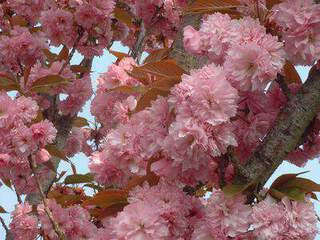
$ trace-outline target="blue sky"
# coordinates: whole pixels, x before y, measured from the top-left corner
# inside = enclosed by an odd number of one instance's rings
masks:
[[[304,168],[300,168],[286,162],[281,165],[273,175],[268,182],[267,185],[269,185],[279,176],[286,173],[296,173],[304,171],[310,171],[302,176],[302,177],[308,178],[317,182],[320,183],[320,173],[319,175],[320,165],[317,159],[309,162]],[[101,57],[94,59],[92,76],[94,89],[97,87],[95,81],[100,74],[106,71],[108,66],[113,63],[117,59],[112,55],[105,51],[105,54]],[[4,207],[10,213],[14,208],[15,204],[17,204],[15,193],[7,187],[2,186],[0,189],[0,206]],[[72,160],[77,167],[78,173],[88,173],[88,161],[87,157],[82,154],[77,154]],[[93,119],[90,113],[90,107],[89,103],[87,103],[80,115],[90,120],[94,120]],[[298,71],[303,80],[305,80],[309,70],[303,67],[297,67]],[[120,43],[115,43],[112,49],[116,51],[125,52],[128,50],[119,44]],[[71,174],[71,170],[68,165],[63,162],[59,168],[59,171],[64,170],[68,170],[68,173]],[[0,214],[3,219],[9,224],[10,220],[10,214]],[[0,225],[0,240],[5,240],[5,234],[4,229]],[[73,60],[73,64],[78,64],[81,60],[81,55],[76,55]],[[318,213],[320,216],[320,203],[315,201],[315,205]],[[320,236],[315,239],[320,240]],[[320,194],[318,194],[319,200],[320,198]]]

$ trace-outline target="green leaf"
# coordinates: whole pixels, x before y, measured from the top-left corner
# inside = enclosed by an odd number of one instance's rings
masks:
[[[236,195],[240,194],[247,190],[255,184],[254,182],[252,182],[242,185],[230,184],[224,187],[222,190],[227,197],[232,197]]]
[[[289,188],[284,191],[282,191],[289,199],[297,201],[303,201],[305,200],[306,192],[302,190],[299,188]]]
[[[283,186],[283,188],[289,187],[287,188],[295,187],[303,190],[307,192],[320,192],[320,184],[318,184],[314,182],[311,180],[303,178],[297,178],[293,179]]]
[[[291,174],[286,174],[281,176],[277,179],[274,182],[270,188],[268,192],[270,195],[280,200],[285,196],[286,196],[292,200],[300,201],[304,201],[306,194],[311,194],[312,198],[317,199],[316,195],[312,192],[320,192],[320,184],[318,184],[308,179],[297,177],[300,175],[307,172],[301,172],[303,173]]]
[[[93,175],[89,173],[87,174],[81,174],[71,175],[66,177],[64,183],[67,184],[72,184],[87,183],[92,182],[94,179]]]
[[[309,172],[310,171],[305,171],[303,172],[302,172],[294,174],[286,174],[282,175],[275,180],[272,184],[270,188],[270,189],[275,188],[273,189],[277,189],[281,188],[281,186],[285,184],[291,180],[296,178],[296,177],[305,173]]]

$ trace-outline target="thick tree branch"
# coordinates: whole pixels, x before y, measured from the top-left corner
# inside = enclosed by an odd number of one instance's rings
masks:
[[[314,70],[310,72],[308,79],[299,92],[290,99],[279,115],[272,129],[265,138],[260,146],[256,150],[243,167],[246,171],[245,174],[239,174],[235,181],[237,183],[243,183],[258,180],[263,185],[290,152],[294,150],[299,144],[299,142],[305,131],[316,116],[320,109],[320,70]]]
[[[275,81],[277,82],[283,93],[286,97],[288,101],[291,97],[291,95],[292,95],[290,90],[286,82],[285,81],[284,77],[282,75],[278,74],[277,79]]]
[[[203,67],[206,63],[208,58],[204,57],[197,57],[193,55],[188,53],[184,48],[183,41],[183,37],[184,27],[190,25],[197,29],[199,28],[201,21],[202,17],[203,16],[199,14],[191,15],[193,14],[188,14],[183,17],[181,25],[179,31],[175,40],[173,44],[169,57],[175,59],[178,65],[188,72],[192,69],[197,69]],[[189,4],[193,2],[195,0],[188,1]]]

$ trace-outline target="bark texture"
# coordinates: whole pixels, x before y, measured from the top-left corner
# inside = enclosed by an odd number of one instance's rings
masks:
[[[301,89],[296,95],[292,96],[279,115],[272,129],[265,138],[260,146],[256,150],[243,167],[246,170],[244,174],[239,175],[235,182],[242,183],[249,182],[253,180],[259,180],[263,185],[266,181],[287,156],[289,152],[293,151],[299,144],[305,132],[320,110],[320,70],[313,70],[310,74],[307,80]]]

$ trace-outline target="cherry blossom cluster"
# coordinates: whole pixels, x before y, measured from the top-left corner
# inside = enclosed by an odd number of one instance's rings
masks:
[[[0,91],[0,180],[11,182],[18,195],[37,192],[36,180],[43,182],[51,176],[49,145],[56,144],[64,131],[63,148],[59,154],[72,157],[81,151],[90,157],[89,168],[96,181],[86,185],[99,192],[93,197],[84,196],[77,204],[67,204],[52,194],[54,187],[49,189],[41,204],[33,205],[21,201],[12,213],[10,231],[17,240],[33,240],[41,236],[45,239],[60,240],[52,221],[54,221],[67,239],[108,240],[191,240],[238,239],[313,240],[318,232],[315,209],[308,195],[299,202],[287,197],[275,198],[270,195],[257,193],[253,202],[240,193],[234,195],[226,194],[219,188],[233,182],[239,164],[245,163],[263,140],[291,95],[295,95],[301,87],[300,83],[289,84],[286,90],[275,81],[283,73],[286,61],[296,64],[313,65],[320,57],[320,5],[311,0],[285,0],[268,10],[265,0],[240,0],[241,5],[236,9],[244,16],[235,20],[227,14],[217,13],[205,15],[198,30],[189,25],[184,28],[183,45],[189,53],[207,60],[205,65],[182,75],[181,80],[168,90],[166,96],[156,96],[144,110],[138,111],[141,101],[152,89],[157,91],[152,76],[147,82],[137,78],[131,72],[139,66],[135,46],[139,41],[143,50],[148,52],[160,47],[169,48],[179,29],[186,0],[132,0],[126,1],[104,0],[8,0],[0,2],[0,87],[6,89],[14,85],[16,92],[9,94]],[[120,58],[98,77],[97,90],[90,109],[96,120],[96,130],[76,125],[77,115],[93,94],[89,69],[83,63],[109,49],[113,41],[120,41],[131,48],[130,54]],[[300,146],[286,157],[299,167],[320,154],[320,117],[314,120]],[[83,204],[87,200],[94,200],[104,189],[113,190],[120,187],[126,198],[121,204],[115,201],[115,209],[120,205],[122,210],[102,217],[94,214],[101,206]],[[80,65],[71,66],[71,59],[76,51],[85,57]],[[60,48],[60,54],[51,53],[52,46]],[[230,160],[231,155],[240,160],[236,164]],[[66,189],[69,198],[72,187]],[[132,187],[134,180],[139,182]]]
[[[305,65],[311,65],[315,63],[315,61],[319,59],[320,47],[319,38],[320,40],[319,24],[320,4],[315,4],[313,0],[299,0],[297,1],[285,1],[282,3],[274,6],[271,20],[277,24],[281,30],[281,35],[285,43],[285,48],[287,56],[294,64]]]
[[[51,157],[49,153],[45,148],[47,144],[53,143],[55,139],[57,131],[52,123],[47,120],[45,120],[38,122],[31,122],[36,118],[39,108],[34,100],[22,96],[15,99],[10,98],[6,93],[2,92],[0,95],[0,109],[1,114],[0,121],[0,128],[1,134],[0,147],[1,151],[0,158],[0,175],[1,179],[11,180],[16,190],[19,194],[32,192],[36,190],[35,181],[29,166],[31,157],[36,163],[41,164],[47,162]],[[43,167],[37,173],[40,179],[44,179],[50,172],[49,168]]]
[[[274,79],[281,70],[283,66],[285,58],[283,48],[283,44],[279,42],[277,37],[266,33],[266,29],[256,20],[250,17],[245,17],[238,20],[232,20],[228,14],[217,13],[209,16],[202,22],[199,32],[190,26],[185,27],[184,35],[184,47],[192,53],[207,56],[211,62],[223,65],[227,75],[228,80],[238,89],[242,91],[249,91],[262,90],[266,87],[267,83]]]
[[[63,208],[53,200],[49,200],[49,207],[52,211],[55,220],[61,228],[67,239],[88,239],[92,240],[101,239],[106,240],[129,239],[143,239],[147,240],[156,239],[162,240],[179,239],[199,240],[230,239],[260,239],[264,240],[271,239],[281,240],[290,239],[301,239],[312,240],[318,232],[315,211],[312,203],[307,199],[302,202],[297,202],[284,198],[279,203],[269,196],[264,200],[252,206],[245,204],[245,197],[240,195],[232,197],[224,195],[222,191],[214,189],[210,198],[201,202],[197,197],[189,196],[178,187],[171,183],[161,181],[158,185],[151,187],[147,185],[136,188],[130,192],[129,203],[124,209],[115,216],[105,218],[98,227],[91,222],[89,212],[79,205]],[[27,202],[18,206],[12,214],[13,220],[10,226],[16,239],[33,240],[40,232],[44,232],[51,240],[59,239],[41,205],[35,212]]]

